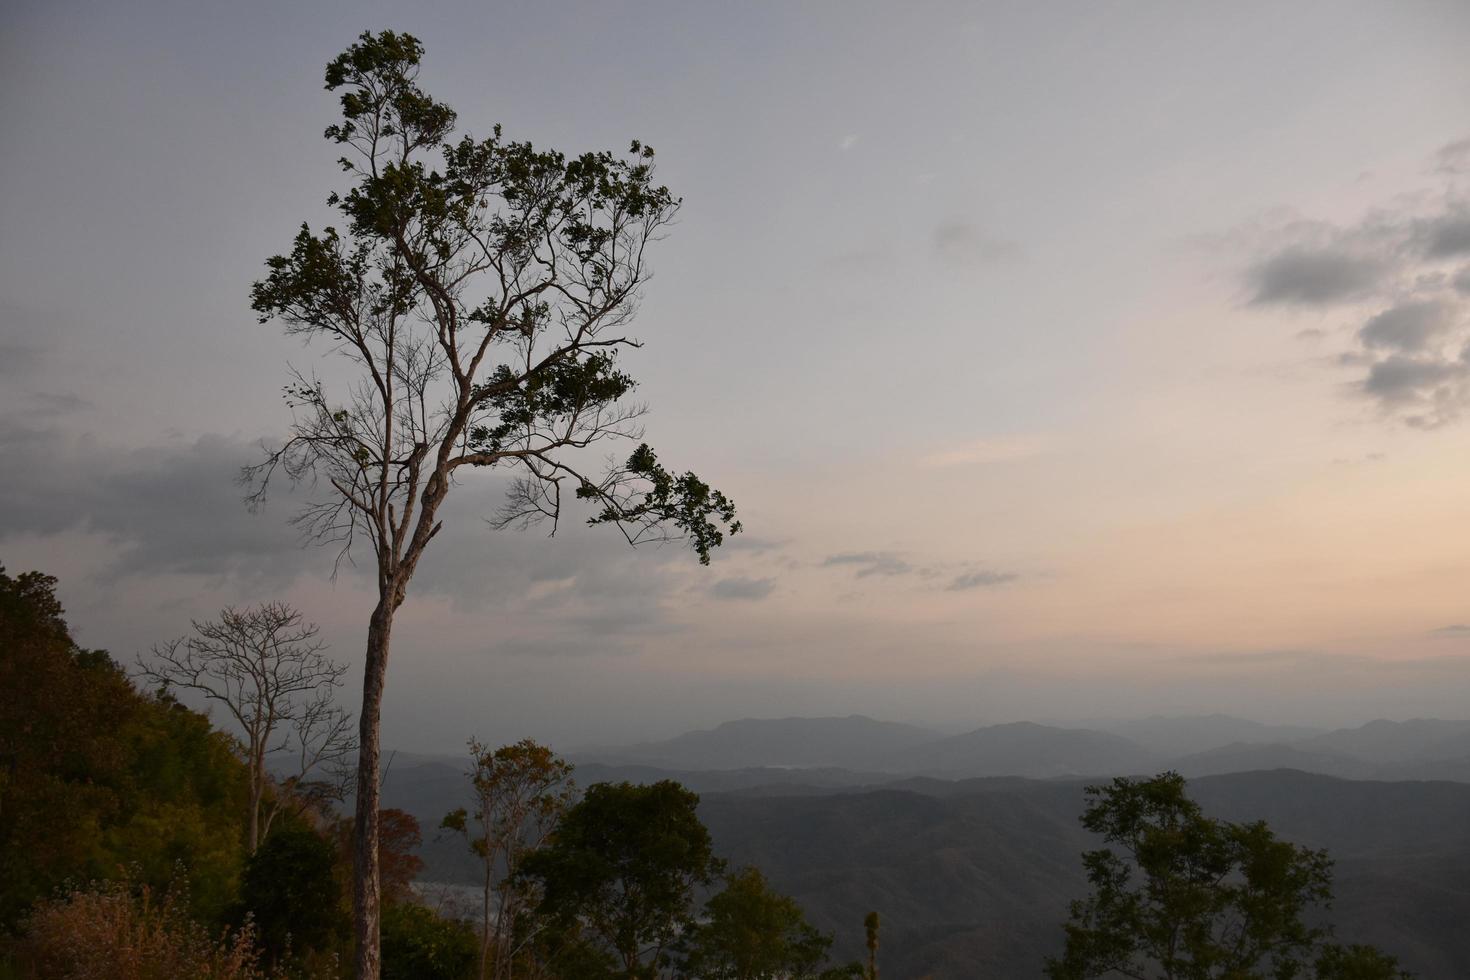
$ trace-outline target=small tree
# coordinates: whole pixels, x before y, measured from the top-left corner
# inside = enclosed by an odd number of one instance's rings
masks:
[[[347,758],[355,746],[349,715],[332,702],[346,668],[325,656],[317,625],[305,622],[301,613],[284,602],[272,602],[242,610],[226,607],[216,620],[192,622],[194,634],[154,647],[152,660],[138,659],[143,676],[165,689],[190,690],[223,707],[237,727],[249,776],[247,852],[253,855],[288,798],[308,802],[344,796]],[[275,798],[267,802],[268,756],[274,752],[289,753],[295,763]]]
[[[277,963],[288,950],[299,954],[325,948],[340,938],[345,925],[340,882],[335,874],[336,856],[332,843],[307,828],[289,828],[269,837],[247,863],[241,881],[241,905],[253,919],[262,946],[272,963]]]
[[[584,798],[567,811],[548,845],[526,857],[521,871],[542,889],[540,909],[577,948],[578,977],[654,977],[667,964],[670,945],[693,925],[691,910],[694,887],[711,883],[723,866],[713,855],[709,834],[696,815],[698,796],[674,781],[663,781],[650,785],[602,783],[590,786]]]
[[[342,212],[346,230],[301,228],[286,253],[271,258],[251,297],[262,322],[279,317],[293,334],[321,341],[356,373],[358,381],[334,396],[318,378],[296,374],[285,390],[294,416],[290,438],[244,474],[257,505],[277,472],[321,490],[297,519],[308,537],[340,544],[339,560],[359,538],[370,547],[378,601],[368,621],[358,763],[354,898],[358,978],[378,978],[379,725],[394,619],[429,543],[442,528],[441,509],[456,481],[476,469],[500,467],[517,473],[496,524],[508,526],[561,519],[563,502],[574,497],[590,507],[589,524],[615,524],[631,543],[685,536],[702,561],[738,526],[733,502],[691,473],[669,472],[641,439],[641,407],[629,401],[635,382],[618,367],[618,352],[638,345],[627,331],[648,272],[644,254],[678,210],[678,199],[653,180],[652,150],[635,141],[624,158],[605,151],[569,157],[504,139],[498,126],[486,138],[454,137],[456,113],[418,86],[422,46],[410,34],[367,33],[326,68],[326,88],[341,92],[341,121],[327,128],[352,187],[327,199]],[[575,461],[577,451],[622,440],[637,448],[604,470],[590,470]]]
[[[383,980],[467,980],[471,975],[477,956],[477,941],[471,926],[466,922],[443,917],[421,904],[389,904],[384,910],[382,934]]]
[[[845,968],[826,968],[826,962],[833,939],[810,925],[796,901],[773,891],[758,868],[748,867],[727,877],[725,888],[707,901],[701,920],[686,931],[678,943],[682,953],[677,975],[688,980],[813,980],[864,975],[857,963]]]
[[[414,899],[413,883],[426,866],[418,852],[422,844],[422,830],[417,818],[402,809],[386,808],[380,814],[380,840],[379,855],[382,895],[386,906],[407,903]],[[353,817],[338,818],[331,826],[333,840],[338,849],[340,862],[344,869],[351,869],[353,849]],[[343,882],[350,886],[350,879]]]
[[[472,768],[469,774],[474,795],[474,810],[458,809],[445,816],[441,826],[464,835],[482,866],[482,905],[480,977],[509,978],[520,947],[534,938],[521,923],[526,897],[525,882],[517,877],[524,857],[542,846],[573,799],[572,766],[548,748],[528,739],[492,750],[475,740],[470,741]]]
[[[1073,903],[1063,957],[1046,961],[1046,973],[1054,980],[1081,980],[1112,975],[1167,980],[1240,980],[1307,977],[1371,980],[1399,978],[1393,959],[1366,947],[1337,947],[1330,942],[1330,928],[1310,923],[1305,915],[1312,906],[1328,906],[1331,898],[1331,862],[1326,853],[1279,840],[1263,822],[1236,824],[1207,818],[1185,792],[1185,779],[1172,771],[1148,780],[1117,778],[1110,785],[1089,787],[1083,826],[1124,851],[1122,855],[1106,848],[1085,853],[1083,860],[1093,891],[1087,899]]]

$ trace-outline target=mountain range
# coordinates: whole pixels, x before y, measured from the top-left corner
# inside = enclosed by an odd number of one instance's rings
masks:
[[[1331,916],[1344,940],[1381,945],[1422,978],[1470,976],[1470,826],[1470,721],[1380,721],[1336,731],[1265,725],[1217,716],[1067,728],[1027,723],[986,726],[958,735],[852,716],[739,721],[664,741],[576,754],[576,782],[678,780],[701,794],[700,812],[720,853],[736,866],[754,863],[778,889],[797,898],[815,925],[835,935],[843,958],[861,954],[863,915],[877,909],[883,917],[883,976],[893,978],[1037,977],[1044,957],[1059,950],[1069,902],[1086,893],[1080,854],[1099,843],[1080,827],[1084,786],[1108,776],[1176,769],[1190,778],[1190,791],[1210,815],[1241,821],[1263,819],[1284,839],[1329,850],[1335,861],[1336,899]],[[384,777],[384,804],[415,813],[424,827],[425,881],[472,886],[476,870],[462,840],[434,830],[445,813],[468,802],[464,759],[399,754]]]
[[[1014,775],[1035,778],[1082,777],[1153,772],[1171,768],[1192,776],[1262,769],[1291,768],[1348,778],[1470,780],[1470,721],[1419,719],[1400,722],[1377,720],[1358,727],[1326,731],[1299,726],[1268,725],[1222,715],[1146,719],[1079,729],[1023,722],[987,726],[957,735],[857,715],[821,718],[745,719],[663,741],[577,753],[574,761],[619,766],[645,766],[674,771],[737,770],[766,768],[841,769],[869,774],[926,775],[947,778]]]

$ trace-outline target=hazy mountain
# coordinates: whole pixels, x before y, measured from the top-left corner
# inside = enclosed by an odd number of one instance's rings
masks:
[[[1271,725],[1221,714],[1202,716],[1153,716],[1142,719],[1096,723],[1088,727],[1125,737],[1160,755],[1185,756],[1233,745],[1267,743],[1288,744],[1322,734],[1323,729],[1292,725]]]
[[[1084,729],[1068,729],[1023,722],[983,727],[971,732],[914,746],[889,757],[887,770],[954,777],[1007,776],[1052,777],[1136,773],[1154,770],[1160,758],[1122,736]]]
[[[843,956],[860,953],[862,916],[875,908],[883,914],[885,976],[897,977],[1039,976],[1041,958],[1060,946],[1068,902],[1085,891],[1079,854],[1097,844],[1079,826],[1085,780],[1002,778],[945,779],[821,768],[670,770],[647,766],[583,763],[575,775],[582,785],[604,780],[677,778],[703,794],[701,812],[723,857],[763,867],[777,887],[797,897],[818,927],[837,933]],[[1470,976],[1470,936],[1461,927],[1470,911],[1470,784],[1347,780],[1280,769],[1191,779],[1191,792],[1211,814],[1234,820],[1264,819],[1286,839],[1330,850],[1336,862],[1337,900],[1333,916],[1345,937],[1389,948],[1422,977]],[[1134,743],[1107,733],[1024,724],[993,726],[952,738],[926,740],[894,753],[916,766],[937,771],[1056,770],[1095,767],[1097,772],[1152,772],[1170,763],[1187,771],[1285,761],[1357,772],[1374,764],[1332,752],[1280,745],[1232,745],[1163,763]],[[397,757],[384,784],[384,802],[418,815],[424,827],[425,880],[473,883],[473,862],[461,839],[435,830],[444,813],[466,803],[465,762],[451,757]],[[1433,763],[1470,768],[1463,759]]]
[[[1375,720],[1358,727],[1335,730],[1301,741],[1299,747],[1310,750],[1321,750],[1348,755],[1380,764],[1425,761],[1470,755],[1470,721],[1450,721],[1435,719],[1415,719],[1402,722]]]
[[[1041,957],[1060,948],[1068,901],[1085,892],[1079,853],[1097,844],[1078,825],[1084,783],[1071,781],[977,780],[949,783],[915,780],[912,788],[787,797],[707,795],[701,810],[720,851],[736,863],[755,863],[767,871],[775,886],[795,895],[820,927],[837,933],[842,953],[855,956],[861,945],[861,916],[872,908],[883,913],[885,975],[897,977],[1039,976]],[[1470,785],[1349,781],[1279,770],[1192,780],[1191,791],[1209,813],[1234,820],[1264,819],[1286,839],[1330,849],[1336,861],[1337,899],[1332,916],[1344,938],[1384,946],[1423,977],[1470,976],[1470,935],[1461,927],[1470,907]]]
[[[713,729],[690,732],[669,740],[579,754],[580,759],[615,764],[642,764],[677,770],[738,769],[769,767],[833,767],[860,770],[875,769],[874,759],[885,758],[911,746],[936,739],[939,733],[912,725],[880,721],[859,714],[845,717],[749,719],[727,722]]]
[[[1171,759],[1166,766],[1188,777],[1263,770],[1290,769],[1351,779],[1368,779],[1380,774],[1380,767],[1364,760],[1341,754],[1308,750],[1294,746],[1278,744],[1253,744],[1238,743]]]

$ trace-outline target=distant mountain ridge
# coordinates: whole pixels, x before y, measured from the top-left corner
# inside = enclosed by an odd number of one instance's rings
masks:
[[[985,726],[951,737],[923,727],[856,715],[818,718],[742,719],[664,741],[576,754],[574,761],[645,767],[682,772],[787,768],[840,770],[877,775],[965,778],[988,776],[1056,778],[1135,774],[1173,768],[1188,776],[1284,768],[1354,779],[1446,779],[1470,781],[1470,721],[1419,719],[1401,722],[1376,720],[1357,727],[1325,731],[1304,726],[1270,725],[1219,714],[1197,717],[1154,717],[1132,721],[1100,723],[1098,727],[1064,727],[1024,722]]]
[[[1085,726],[1125,737],[1161,755],[1184,756],[1216,749],[1235,744],[1289,744],[1324,734],[1324,729],[1297,725],[1273,725],[1216,713],[1202,716],[1172,716],[1156,715],[1141,719],[1097,723]]]
[[[874,759],[884,759],[909,747],[938,739],[940,733],[909,724],[881,721],[857,714],[840,717],[793,717],[774,719],[744,719],[726,722],[712,729],[692,731],[666,741],[645,743],[591,753],[578,753],[579,758],[615,764],[642,764],[674,769],[741,769],[770,767],[874,769]]]

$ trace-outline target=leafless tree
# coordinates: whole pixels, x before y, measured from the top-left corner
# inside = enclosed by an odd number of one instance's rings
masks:
[[[332,702],[346,668],[325,656],[317,625],[305,622],[300,612],[280,601],[240,610],[227,606],[215,621],[192,621],[193,634],[154,647],[151,658],[137,660],[143,677],[167,689],[190,691],[223,708],[236,725],[249,779],[248,852],[253,854],[284,807],[344,797],[346,762],[355,747],[350,715]],[[294,761],[273,799],[266,800],[271,778],[268,765],[271,755],[290,753]]]
[[[626,332],[647,274],[645,249],[671,221],[679,201],[653,181],[652,150],[634,142],[627,159],[602,152],[570,157],[493,135],[450,142],[456,115],[417,86],[422,46],[408,34],[365,34],[326,69],[327,88],[341,92],[342,117],[325,135],[339,146],[351,189],[328,199],[345,217],[346,230],[301,228],[288,253],[267,260],[267,277],[254,285],[253,305],[263,321],[279,318],[292,334],[322,341],[349,364],[357,380],[333,395],[318,377],[295,371],[285,393],[294,416],[290,437],[244,474],[252,504],[261,504],[275,474],[316,490],[296,521],[309,538],[339,545],[338,564],[361,541],[371,550],[378,600],[367,627],[354,843],[354,917],[357,977],[372,980],[379,976],[379,726],[394,619],[427,546],[442,528],[441,508],[457,478],[477,468],[501,466],[517,473],[496,524],[558,523],[564,503],[577,498],[590,508],[589,523],[613,523],[631,543],[684,536],[702,559],[739,527],[732,502],[691,473],[671,474],[645,444],[597,473],[573,464],[571,451],[640,440],[642,407],[628,400],[635,382],[618,368],[617,354],[638,344]]]

